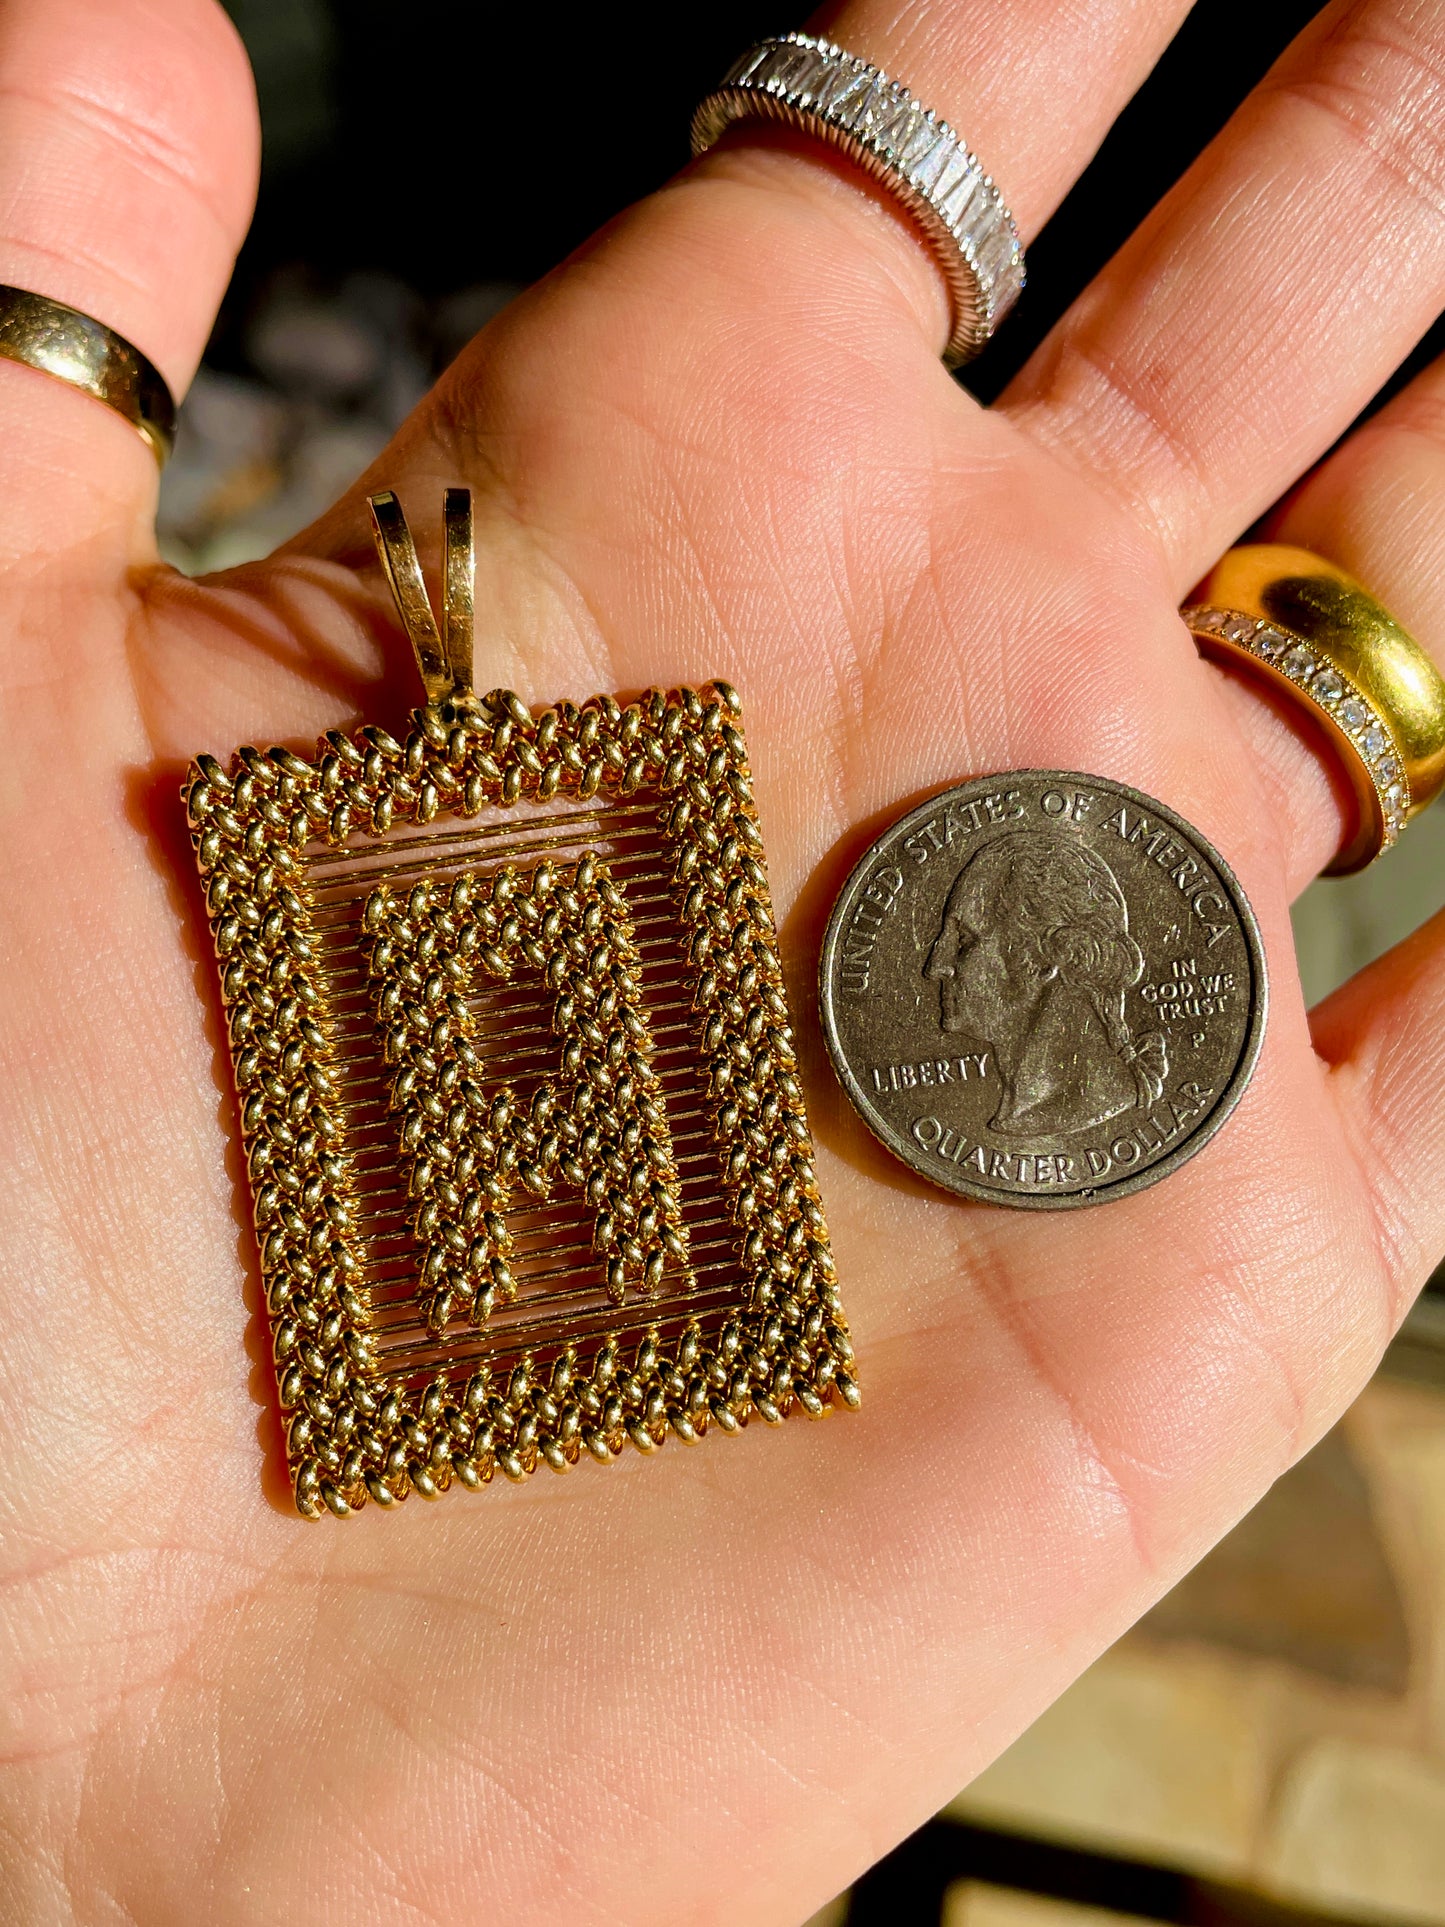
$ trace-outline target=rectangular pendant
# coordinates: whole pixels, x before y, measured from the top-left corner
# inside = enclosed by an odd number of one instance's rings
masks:
[[[464,708],[428,705],[403,743],[374,727],[324,738],[313,763],[285,750],[241,749],[228,771],[204,755],[192,766],[186,799],[219,965],[296,1506],[309,1518],[490,1481],[662,1444],[858,1400],[819,1195],[736,696],[721,683],[620,702],[606,696],[533,714],[505,691]]]

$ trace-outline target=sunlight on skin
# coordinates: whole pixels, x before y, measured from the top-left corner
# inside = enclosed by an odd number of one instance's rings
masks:
[[[1293,968],[1286,906],[1339,840],[1339,806],[1302,733],[1197,658],[1173,605],[1218,551],[1325,450],[1445,297],[1445,233],[1407,183],[1445,190],[1445,158],[1427,132],[1445,45],[1437,8],[1362,0],[1307,37],[995,411],[984,414],[942,373],[936,276],[901,221],[829,164],[784,143],[720,151],[507,311],[464,356],[357,490],[274,561],[191,585],[154,563],[151,457],[120,421],[52,382],[0,364],[7,516],[0,539],[0,1220],[8,1314],[0,1333],[0,1913],[37,1920],[433,1922],[475,1914],[594,1923],[797,1922],[953,1793],[1231,1523],[1355,1393],[1445,1238],[1445,928],[1438,924],[1330,1001],[1311,1039]],[[530,700],[724,675],[741,691],[842,1281],[860,1358],[863,1412],[425,1507],[306,1527],[287,1511],[226,1057],[176,789],[188,756],[373,720],[396,727],[419,695],[371,556],[365,489],[395,486],[429,556],[446,482],[477,491],[479,687],[508,681]],[[1164,1185],[1090,1215],[1010,1214],[929,1193],[872,1145],[826,1074],[809,1003],[820,923],[859,843],[920,792],[989,769],[1032,764],[1091,768],[1166,798],[1226,854],[1256,905],[1273,968],[1272,1024],[1253,1087],[1220,1138]],[[255,156],[249,77],[211,0],[10,0],[0,15],[0,273],[105,316],[185,385],[248,216]],[[899,73],[985,153],[1032,236],[1178,21],[1167,0],[951,0],[907,10],[855,0],[827,30]],[[1324,470],[1287,513],[1288,539],[1316,540],[1440,640],[1435,376]],[[1400,471],[1431,500],[1413,550],[1369,512]],[[1384,167],[1329,104],[1347,64]],[[1342,298],[1389,268],[1390,312]]]

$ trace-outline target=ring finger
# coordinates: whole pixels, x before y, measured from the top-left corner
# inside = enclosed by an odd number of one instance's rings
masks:
[[[1445,667],[1445,365],[1445,356],[1423,371],[1311,473],[1265,518],[1262,539],[1305,549],[1341,567],[1369,589],[1441,669]],[[1260,688],[1251,677],[1231,692],[1244,726],[1273,761],[1287,760],[1293,771],[1287,787],[1300,824],[1295,881],[1308,880],[1322,851],[1328,854],[1337,829],[1348,831],[1356,810],[1334,761],[1303,705],[1275,700],[1267,709],[1257,701]]]
[[[1088,463],[1156,527],[1181,591],[1331,444],[1433,321],[1445,302],[1445,145],[1438,130],[1445,87],[1445,14],[1428,0],[1338,0],[1300,35],[1220,134],[1059,324],[1004,398],[1004,409],[1061,452]]]
[[[1445,670],[1445,360],[1430,365],[1363,426],[1352,433],[1266,520],[1265,539],[1305,548],[1338,564],[1366,586],[1441,667]]]
[[[1269,519],[1268,539],[1306,547],[1336,562],[1368,586],[1440,663],[1445,660],[1445,359],[1432,364],[1323,462]]]
[[[1415,0],[1355,0],[1330,7],[1301,35],[1218,138],[1070,312],[1003,399],[1007,413],[1070,461],[1085,462],[1153,525],[1181,595],[1223,548],[1326,449],[1433,320],[1445,301],[1445,149],[1439,138],[1439,100],[1445,84],[1445,15]],[[1231,681],[1230,694],[1286,842],[1292,884],[1298,889],[1329,860],[1347,830],[1348,798],[1291,707],[1262,703],[1253,684]],[[1294,524],[1294,536],[1349,567],[1327,541],[1310,544]],[[1390,589],[1367,569],[1362,576],[1382,598]]]

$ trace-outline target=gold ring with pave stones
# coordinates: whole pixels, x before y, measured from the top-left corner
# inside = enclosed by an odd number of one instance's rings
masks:
[[[1445,681],[1424,651],[1369,592],[1342,570],[1307,550],[1261,543],[1234,548],[1213,568],[1181,615],[1204,650],[1247,666],[1309,709],[1335,745],[1358,806],[1355,829],[1329,868],[1330,875],[1361,869],[1395,842],[1406,821],[1426,807],[1445,785]]]

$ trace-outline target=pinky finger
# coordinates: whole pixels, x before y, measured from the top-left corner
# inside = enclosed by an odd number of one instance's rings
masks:
[[[1444,911],[1332,994],[1310,1016],[1316,1050],[1330,1068],[1346,1131],[1371,1193],[1385,1268],[1395,1287],[1399,1313],[1445,1252],[1445,915]]]

